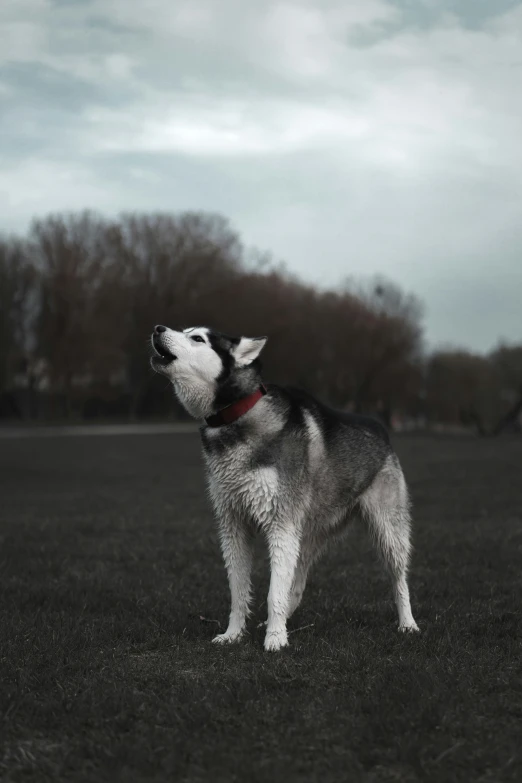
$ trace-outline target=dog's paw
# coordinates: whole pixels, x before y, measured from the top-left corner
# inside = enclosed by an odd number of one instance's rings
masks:
[[[234,643],[239,641],[243,635],[243,631],[231,630],[233,631],[228,630],[224,633],[218,635],[212,639],[213,643],[222,645],[227,644]]]
[[[414,620],[413,622],[407,625],[406,624],[402,625],[399,626],[398,630],[402,633],[411,633],[420,632],[420,630]]]
[[[264,647],[265,651],[277,651],[288,645],[288,638],[286,629],[279,631],[267,632],[264,643]]]

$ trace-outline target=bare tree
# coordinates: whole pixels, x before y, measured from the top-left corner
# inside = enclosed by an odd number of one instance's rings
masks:
[[[434,353],[429,359],[427,371],[427,404],[432,419],[448,422],[474,426],[479,434],[484,435],[489,432],[499,404],[499,390],[498,379],[489,357],[479,355],[468,351],[448,349]]]
[[[500,416],[493,429],[493,434],[497,435],[508,429],[514,429],[520,431],[520,420],[522,413],[522,345],[510,345],[502,344],[493,351],[490,357],[492,365],[496,372],[500,386],[500,395],[504,408],[501,412]]]
[[[381,276],[363,282],[347,281],[347,288],[366,308],[365,315],[361,310],[360,334],[354,354],[354,374],[355,378],[354,403],[356,410],[363,410],[368,403],[378,406],[389,423],[392,407],[409,407],[420,391],[423,348],[423,335],[422,326],[423,308],[420,302],[414,295],[405,293],[396,285]]]
[[[0,394],[8,392],[12,387],[16,375],[24,373],[27,369],[31,338],[32,319],[34,312],[34,296],[35,272],[29,260],[26,243],[16,239],[0,239]],[[13,398],[10,405],[15,406]]]
[[[40,308],[36,333],[37,348],[40,354],[47,360],[52,391],[59,393],[63,396],[65,416],[71,413],[73,387],[91,384],[93,364],[111,342],[108,319],[103,320],[99,308],[99,293],[104,293],[105,275],[107,258],[104,245],[105,221],[90,213],[78,215],[54,216],[33,222],[31,233],[34,261],[40,273]]]

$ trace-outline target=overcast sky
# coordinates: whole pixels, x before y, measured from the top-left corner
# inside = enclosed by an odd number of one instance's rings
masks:
[[[92,208],[111,215],[123,210],[212,210],[228,216],[247,244],[269,250],[303,278],[331,287],[350,275],[383,274],[421,297],[426,306],[426,332],[431,346],[448,342],[487,351],[501,339],[522,341],[522,2],[507,0],[166,0],[0,0],[0,230],[24,231],[32,217],[56,210]]]

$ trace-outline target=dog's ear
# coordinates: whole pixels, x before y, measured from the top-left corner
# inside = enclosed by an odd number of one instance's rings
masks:
[[[263,348],[267,340],[267,337],[262,337],[252,338],[242,337],[239,342],[234,348],[232,352],[236,362],[240,366],[247,366],[257,359]]]

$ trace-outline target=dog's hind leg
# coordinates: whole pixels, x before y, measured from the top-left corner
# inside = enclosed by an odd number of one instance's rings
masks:
[[[253,545],[254,539],[253,532],[249,526],[237,520],[227,519],[220,521],[220,538],[222,551],[228,575],[231,598],[231,610],[227,630],[213,639],[214,643],[229,643],[239,640],[244,631],[248,614],[251,595],[251,576],[253,557]]]
[[[419,631],[412,614],[407,578],[411,550],[410,535],[411,522],[408,493],[402,470],[396,457],[391,455],[370,486],[359,499],[359,504],[377,548],[391,576],[394,597],[399,617],[399,631]]]
[[[298,562],[296,568],[290,594],[288,617],[289,619],[301,603],[307,580],[310,568],[320,557],[324,553],[327,543],[326,538],[313,533],[308,533],[303,535],[301,542]]]
[[[317,519],[303,534],[300,547],[300,552],[291,591],[289,614],[289,618],[300,605],[310,569],[324,554],[333,541],[339,540],[345,533],[352,518],[352,509],[348,510],[340,508],[329,512],[317,525]]]

